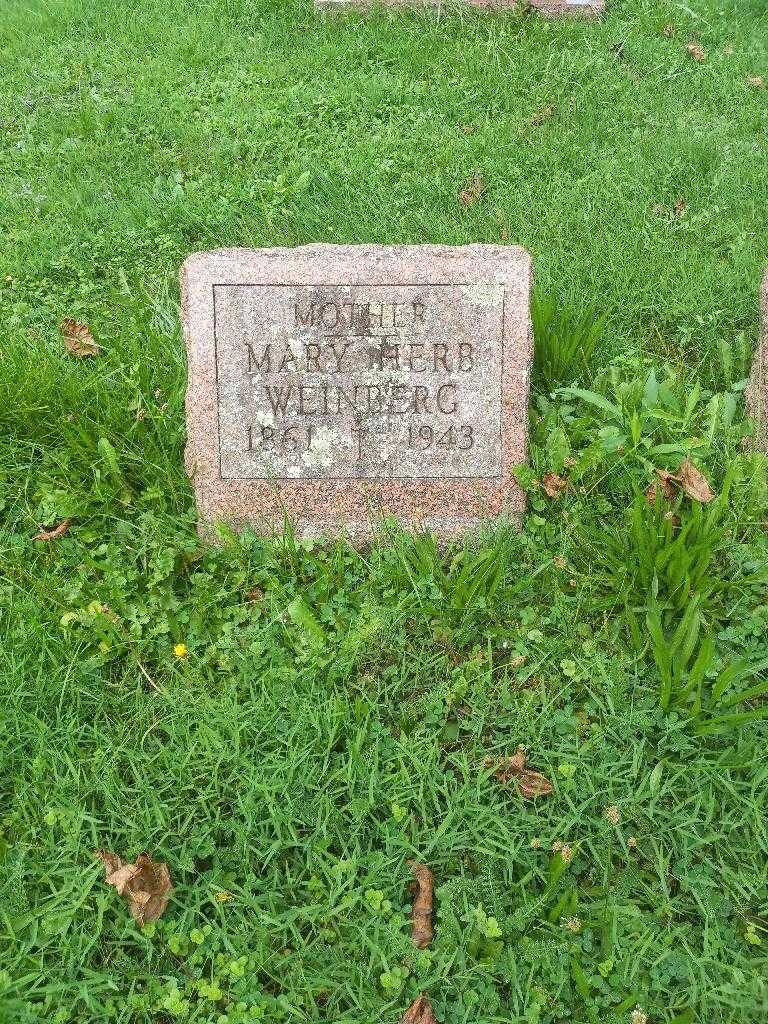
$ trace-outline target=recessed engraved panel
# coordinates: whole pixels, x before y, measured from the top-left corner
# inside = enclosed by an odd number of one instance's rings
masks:
[[[235,480],[495,478],[501,474],[502,393],[505,287],[501,284],[425,284],[371,285],[214,284],[213,293],[217,389],[218,442],[221,478]]]

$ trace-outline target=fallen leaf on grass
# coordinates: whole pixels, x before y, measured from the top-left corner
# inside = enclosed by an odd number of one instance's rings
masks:
[[[518,787],[524,799],[535,799],[539,797],[551,795],[553,791],[553,785],[540,773],[532,771],[526,771],[518,777]]]
[[[412,905],[412,943],[416,948],[423,949],[427,947],[433,938],[433,926],[432,922],[434,877],[430,869],[425,865],[412,861],[407,861],[416,882],[414,887],[416,891]]]
[[[669,208],[659,203],[652,204],[651,210],[656,216],[678,219],[682,217],[687,207],[686,200],[682,197],[678,197],[673,206]]]
[[[674,23],[669,23],[664,26],[663,31],[663,35],[667,38],[672,38],[676,34],[677,28]]]
[[[747,81],[750,86],[754,88],[760,89],[764,88],[764,80],[762,76],[748,76]]]
[[[693,463],[685,459],[676,473],[671,473],[665,470],[655,469],[659,481],[653,481],[645,493],[647,501],[651,503],[655,502],[659,486],[664,499],[671,500],[675,495],[677,488],[681,489],[689,498],[704,503],[714,500],[715,496],[706,479],[701,472]]]
[[[677,477],[683,490],[687,496],[702,503],[707,503],[713,500],[715,496],[706,479],[693,463],[686,459],[679,468]]]
[[[698,43],[690,42],[686,46],[686,50],[692,58],[698,62],[703,62],[706,58],[706,53]]]
[[[523,747],[518,747],[516,753],[498,762],[496,767],[495,776],[498,781],[506,783],[514,779],[517,783],[520,792],[524,799],[534,799],[538,797],[550,795],[554,791],[551,783],[543,774],[526,768],[527,755]]]
[[[659,469],[655,470],[658,480],[653,481],[647,489],[645,493],[646,498],[649,503],[655,503],[659,488],[664,499],[671,500],[674,498],[676,491],[673,481],[675,479],[673,475],[667,471]]]
[[[556,473],[546,473],[541,481],[543,489],[549,498],[558,498],[567,486],[567,481]]]
[[[51,541],[56,540],[64,536],[69,530],[72,522],[71,518],[67,518],[58,525],[50,530],[42,530],[32,538],[35,541]]]
[[[471,124],[465,124],[461,126],[461,131],[465,134],[472,134],[477,131],[477,125]]]
[[[436,1020],[429,1000],[426,995],[420,994],[401,1019],[401,1024],[436,1024]]]
[[[96,343],[90,330],[86,324],[73,319],[68,318],[62,321],[60,328],[63,335],[65,346],[69,353],[79,358],[95,357],[101,351],[101,347]]]
[[[105,882],[115,887],[119,895],[127,902],[132,916],[141,928],[147,923],[158,919],[165,911],[172,888],[169,870],[166,864],[153,861],[147,853],[141,853],[134,864],[127,864],[117,855],[108,851],[98,850],[95,855],[104,863],[106,874]]]
[[[486,186],[483,178],[479,171],[476,171],[471,179],[466,185],[464,189],[460,191],[458,197],[460,202],[466,207],[474,205],[482,196],[486,190]]]
[[[531,124],[534,126],[539,126],[551,118],[555,112],[555,108],[553,104],[547,104],[536,112],[531,119]]]

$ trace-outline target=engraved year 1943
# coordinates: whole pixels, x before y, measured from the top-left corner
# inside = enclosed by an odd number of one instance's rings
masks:
[[[474,445],[474,433],[472,425],[464,424],[459,426],[452,424],[446,429],[436,429],[430,424],[420,424],[410,421],[408,431],[408,446],[412,449],[419,451],[425,451],[433,447],[441,447],[450,450],[470,450]]]

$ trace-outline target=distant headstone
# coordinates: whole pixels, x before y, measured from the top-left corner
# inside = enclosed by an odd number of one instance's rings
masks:
[[[511,471],[526,458],[528,389],[532,351],[529,308],[532,260],[522,248],[507,246],[357,246],[311,245],[294,249],[223,250],[189,256],[182,269],[183,315],[189,368],[186,463],[194,482],[201,521],[252,525],[262,533],[281,528],[285,513],[308,536],[343,533],[364,541],[382,515],[450,538],[497,515],[518,516],[525,504]]]
[[[602,14],[605,8],[605,0],[447,0],[381,0],[315,0],[315,8],[328,12],[345,8],[367,9],[378,5],[385,7],[403,7],[450,8],[451,4],[468,6],[481,9],[501,11],[529,9],[537,11],[547,17],[573,16],[596,17]]]
[[[761,311],[761,327],[760,338],[753,362],[750,379],[746,394],[748,412],[757,424],[757,445],[768,453],[768,271],[766,271],[762,284],[760,303]]]

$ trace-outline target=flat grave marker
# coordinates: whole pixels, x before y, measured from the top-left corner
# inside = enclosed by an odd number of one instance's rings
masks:
[[[527,455],[527,408],[532,348],[530,318],[531,261],[526,251],[513,246],[351,246],[313,245],[292,249],[228,250],[192,255],[182,267],[183,316],[189,368],[186,465],[193,479],[202,524],[220,521],[268,532],[281,527],[285,513],[305,536],[345,534],[365,541],[382,516],[395,516],[409,527],[430,528],[443,537],[455,536],[498,515],[520,516],[525,500],[511,472]]]
[[[350,8],[365,10],[376,6],[396,8],[406,7],[449,10],[453,6],[457,7],[466,6],[489,11],[511,11],[529,9],[551,18],[566,16],[593,18],[601,16],[605,8],[605,0],[447,0],[378,0],[315,0],[315,6],[318,10],[329,12]]]

